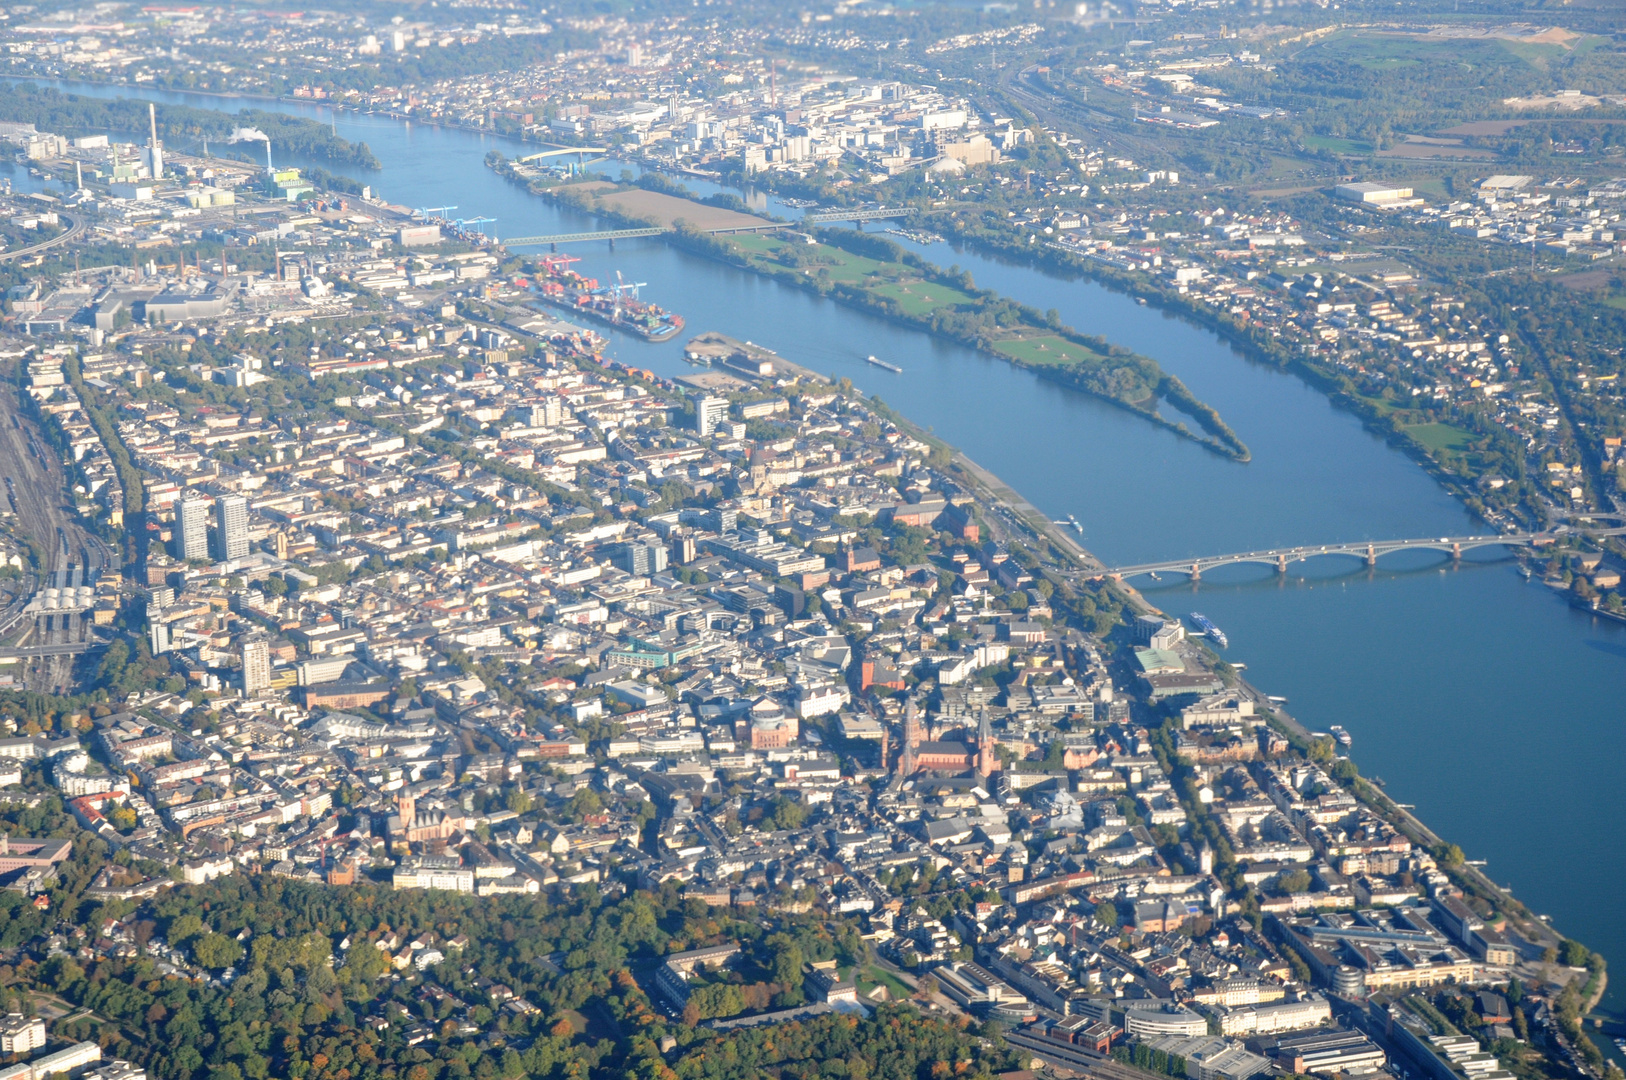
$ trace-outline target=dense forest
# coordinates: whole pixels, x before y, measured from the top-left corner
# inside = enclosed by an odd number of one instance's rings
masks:
[[[658,893],[581,888],[573,895],[483,898],[438,892],[307,886],[271,876],[234,875],[199,887],[178,888],[137,909],[117,900],[83,914],[92,939],[118,919],[140,947],[164,944],[200,967],[234,974],[228,985],[163,974],[153,956],[90,959],[60,953],[37,967],[25,959],[10,973],[12,986],[36,985],[93,1012],[62,1034],[99,1040],[110,1053],[141,1063],[156,1080],[396,1080],[638,1077],[747,1078],[774,1071],[785,1077],[987,1077],[1014,1064],[997,1039],[921,1015],[908,1005],[882,1005],[870,1019],[836,1014],[722,1036],[659,1013],[642,988],[665,953],[726,941],[743,941],[762,957],[766,973],[792,982],[804,959],[854,959],[865,947],[853,928],[808,917],[781,916],[773,930],[681,896],[675,884]],[[428,934],[447,957],[420,977],[409,968],[397,977],[379,939],[397,947]],[[527,1007],[502,1007],[509,991]]]
[[[256,128],[269,136],[275,151],[321,158],[339,164],[375,169],[381,166],[365,143],[353,143],[333,133],[327,125],[312,119],[250,108],[233,113],[170,104],[158,106],[157,119],[160,139],[189,149],[207,139],[223,149],[236,128]],[[35,124],[38,129],[72,137],[110,132],[144,137],[149,130],[148,103],[131,98],[103,99],[63,93],[54,89],[17,84],[0,97],[0,120]]]

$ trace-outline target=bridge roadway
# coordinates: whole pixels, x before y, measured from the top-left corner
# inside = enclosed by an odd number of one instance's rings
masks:
[[[1497,535],[1443,537],[1312,545],[1172,560],[1113,568],[1106,571],[1107,576],[1120,579],[1152,574],[1177,573],[1199,580],[1203,573],[1224,566],[1244,564],[1262,564],[1284,574],[1289,565],[1324,555],[1355,556],[1371,567],[1382,556],[1405,550],[1434,550],[1456,559],[1465,551],[1491,546],[1528,547],[1555,540],[1555,534],[1522,532]],[[1626,534],[1626,528],[1586,530],[1586,536],[1601,537]]]
[[[607,148],[601,147],[564,147],[556,149],[552,149],[523,156],[516,159],[520,163],[528,163],[551,158],[578,155],[584,159],[588,155],[602,155],[608,152]]]
[[[905,218],[917,212],[914,208],[905,207],[889,209],[839,210],[810,211],[804,215],[803,222],[812,224],[866,221]]]
[[[70,229],[51,239],[12,251],[0,254],[0,263],[24,257],[73,241],[85,233],[88,227],[85,219],[57,211],[60,219],[69,223]]]
[[[794,227],[798,224],[819,224],[839,222],[853,222],[905,218],[915,212],[912,208],[880,209],[810,212],[800,222],[764,221],[760,224],[726,227],[704,230],[713,235],[725,235],[750,232],[767,232]],[[661,235],[674,230],[660,227],[646,227],[518,237],[501,240],[506,247],[549,245],[647,237]]]
[[[657,236],[676,231],[666,227],[646,227],[573,233],[518,237],[500,240],[503,245],[508,247],[546,245]],[[703,230],[712,235],[724,235],[747,232],[768,232],[790,227],[789,223],[764,221],[760,224],[733,226]]]
[[[661,235],[669,230],[662,228],[647,227],[559,234],[518,237],[500,241],[504,245],[509,247],[603,240],[610,240]]]

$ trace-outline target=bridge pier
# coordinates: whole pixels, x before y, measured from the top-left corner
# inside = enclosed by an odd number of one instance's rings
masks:
[[[1198,557],[1189,563],[1169,561],[1105,569],[1102,573],[1118,580],[1125,580],[1142,574],[1185,573],[1194,581],[1201,580],[1202,569],[1243,563],[1271,566],[1278,575],[1284,575],[1291,564],[1321,555],[1346,555],[1361,558],[1368,568],[1375,568],[1380,554],[1377,541],[1359,541],[1315,547],[1306,546],[1263,552],[1258,551]],[[1489,546],[1531,546],[1546,539],[1545,534],[1513,533],[1493,536],[1433,537],[1382,541],[1382,554],[1403,550],[1430,550],[1446,554],[1455,562],[1460,560],[1463,552]],[[1626,537],[1626,527],[1616,529],[1599,530],[1586,534],[1595,537]]]

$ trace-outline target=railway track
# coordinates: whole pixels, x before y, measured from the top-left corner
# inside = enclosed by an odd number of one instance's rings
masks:
[[[22,411],[18,395],[0,392],[0,477],[4,477],[7,506],[15,516],[17,531],[31,542],[40,564],[29,582],[30,587],[0,614],[0,633],[9,633],[30,617],[23,609],[36,590],[90,584],[112,560],[105,546],[81,526],[68,500],[68,478],[60,457],[50,445],[34,419]],[[40,613],[34,615],[32,628],[14,647],[50,650],[44,655],[34,654],[24,673],[29,689],[57,693],[72,689],[74,658],[86,643],[86,619],[74,612]]]

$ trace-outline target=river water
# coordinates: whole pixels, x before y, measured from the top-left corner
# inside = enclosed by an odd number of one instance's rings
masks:
[[[1220,412],[1254,453],[1250,464],[1232,462],[1120,410],[988,357],[650,240],[581,246],[582,272],[643,282],[646,297],[686,316],[689,331],[717,330],[757,342],[816,370],[845,376],[956,445],[1055,517],[1078,516],[1084,544],[1110,565],[1287,545],[1488,532],[1410,460],[1296,378],[1242,357],[1213,334],[1082,279],[1068,280],[941,245],[909,245],[935,261],[968,268],[978,282],[1156,359]],[[1256,567],[1214,571],[1200,585],[1154,584],[1147,597],[1174,615],[1200,609],[1230,634],[1229,660],[1246,663],[1249,679],[1314,729],[1340,723],[1352,733],[1356,762],[1434,828],[1556,926],[1615,960],[1626,958],[1626,865],[1618,854],[1626,837],[1626,789],[1617,772],[1626,752],[1620,689],[1626,679],[1626,628],[1572,610],[1543,587],[1522,581],[1510,561],[1482,554],[1451,568],[1427,553],[1402,553],[1373,571],[1332,557],[1300,565],[1283,578]],[[460,207],[453,216],[494,216],[499,237],[577,231],[594,225],[498,179],[481,162],[491,148],[513,157],[535,148],[498,138],[340,112],[338,132],[368,143],[384,166],[378,173],[340,168],[396,204]],[[661,345],[616,335],[611,355],[669,376],[689,371],[679,357],[688,334]],[[143,98],[232,110],[246,103],[333,120],[329,109],[142,91]],[[896,375],[864,363],[870,353],[904,368]],[[110,96],[130,91],[64,85],[78,92]],[[758,195],[756,207],[799,215]],[[1626,1003],[1613,989],[1607,1007]]]

